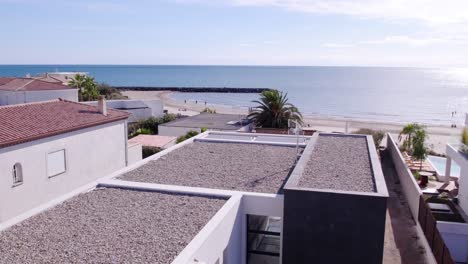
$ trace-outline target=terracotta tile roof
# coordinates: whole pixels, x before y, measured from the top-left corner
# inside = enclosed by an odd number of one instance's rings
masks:
[[[31,78],[20,78],[4,77],[0,77],[0,90],[13,91],[29,91],[52,90],[58,90],[71,89],[75,89],[57,82],[49,82],[37,79]]]
[[[0,77],[0,86],[10,82],[11,81],[15,79],[14,77]]]
[[[49,101],[25,104],[4,106],[0,107],[0,148],[10,146],[35,140],[103,124],[119,120],[127,119],[130,114],[123,111],[108,109],[106,117],[98,112],[96,107],[74,102],[59,99],[57,100]]]

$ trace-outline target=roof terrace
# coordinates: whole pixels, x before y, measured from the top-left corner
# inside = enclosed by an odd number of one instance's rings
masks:
[[[295,165],[298,150],[292,146],[276,146],[268,144],[247,142],[224,142],[220,139],[209,138],[205,141],[195,141],[172,151],[167,154],[121,176],[122,180],[153,183],[221,189],[256,192],[277,193],[281,188]]]
[[[311,152],[307,154],[309,159],[305,166],[301,177],[298,186],[303,187],[322,189],[332,189],[346,191],[375,192],[372,168],[370,162],[370,157],[366,137],[358,136],[320,135],[317,139]]]
[[[224,199],[187,195],[117,189],[107,189],[99,188],[90,192],[79,195],[55,207],[28,219],[0,233],[0,263],[73,263],[77,262],[90,263],[164,263],[170,263],[179,254],[225,203]]]

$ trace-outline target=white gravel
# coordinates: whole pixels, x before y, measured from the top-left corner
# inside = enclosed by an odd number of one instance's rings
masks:
[[[225,203],[222,199],[151,192],[144,192],[116,189],[104,189],[82,194],[67,201],[49,210],[31,218],[0,233],[0,263],[170,263]]]
[[[361,137],[325,136],[321,135],[318,139],[307,164],[299,181],[299,186],[304,187],[322,189],[331,189],[347,191],[370,192],[375,192],[375,187],[366,139]]]
[[[272,193],[277,193],[290,173],[295,163],[296,151],[295,147],[288,147],[254,144],[194,142],[171,152],[164,156],[119,177],[124,180],[133,181],[210,188]]]

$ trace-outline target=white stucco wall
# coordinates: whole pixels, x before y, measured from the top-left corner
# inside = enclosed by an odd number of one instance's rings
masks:
[[[136,122],[140,120],[146,119],[152,117],[152,110],[149,108],[142,108],[138,109],[128,109],[122,110],[131,113],[131,115],[128,120],[128,122]]]
[[[457,144],[451,145],[453,144],[446,144],[446,154],[448,159],[451,159],[457,163],[460,167],[459,188],[458,192],[459,204],[463,211],[468,215],[468,159],[465,158],[463,154],[459,152]]]
[[[127,146],[125,121],[120,121],[59,135],[22,144],[0,149],[0,223],[13,217],[17,216],[42,204],[65,194],[98,178],[103,177],[121,168],[125,167]],[[49,152],[65,149],[66,155],[66,172],[51,178],[47,177],[47,156]],[[22,164],[23,172],[23,184],[13,187],[13,165],[18,162]]]
[[[140,144],[133,144],[128,146],[128,161],[127,166],[134,164],[139,161],[142,160],[142,145]]]
[[[156,117],[161,117],[164,115],[163,110],[163,103],[159,100],[107,100],[107,108],[113,108],[125,111],[131,114],[128,120],[129,123],[136,122],[140,120],[149,118],[153,116]],[[138,104],[138,108],[131,108],[133,104],[128,104],[125,102],[136,102],[143,102],[144,104]],[[97,101],[92,101],[83,103],[94,106],[98,105]],[[145,103],[147,107],[144,107]]]
[[[232,263],[239,264],[246,263],[247,253],[247,226],[246,215],[250,214],[279,217],[283,217],[284,199],[282,195],[238,192],[241,196],[240,204],[237,199],[239,194],[234,195],[227,203],[210,221],[197,235],[178,256],[173,262],[173,264],[185,263],[228,264]]]
[[[387,132],[387,148],[390,153],[395,166],[396,171],[400,180],[402,186],[412,214],[413,218],[417,221],[419,212],[419,208],[420,196],[422,195],[422,191],[420,190],[419,186],[410,170],[405,161],[395,141],[391,135]]]
[[[0,91],[0,105],[5,105],[20,104],[34,102],[45,101],[52,100],[60,98],[71,101],[78,101],[78,89],[67,89],[65,90],[54,90],[32,91],[22,91],[14,92],[4,91]]]
[[[164,105],[162,101],[160,100],[144,100],[144,103],[148,105],[148,107],[150,107],[152,111],[152,116],[158,117],[162,117],[164,114]]]

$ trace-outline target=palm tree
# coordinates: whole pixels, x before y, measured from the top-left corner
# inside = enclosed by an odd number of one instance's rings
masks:
[[[423,129],[423,126],[420,125],[416,123],[410,123],[405,126],[400,133],[398,138],[400,142],[403,138],[404,138],[402,146],[404,147],[402,148],[408,151],[411,151],[413,147],[413,139],[418,131]]]
[[[288,119],[294,120],[302,124],[302,115],[299,111],[297,107],[290,103],[288,103],[287,93],[285,94],[276,90],[269,90],[261,92],[260,100],[254,100],[253,102],[259,104],[254,111],[247,116],[255,121],[255,125],[268,128],[283,128],[287,127],[288,123]]]
[[[88,101],[97,100],[99,96],[99,92],[97,86],[97,84],[93,77],[86,76],[84,75],[76,74],[74,78],[71,79],[68,85],[79,89],[79,101]]]
[[[83,100],[82,95],[83,91],[82,88],[83,88],[85,83],[86,77],[85,75],[76,74],[69,82],[68,85],[71,87],[78,88],[79,90],[79,101],[81,101]]]
[[[86,76],[84,80],[83,87],[84,87],[83,96],[84,98],[82,99],[86,101],[90,101],[97,100],[99,97],[99,92],[97,86],[97,84],[93,77]]]
[[[413,149],[412,154],[415,159],[420,161],[420,172],[422,169],[422,164],[425,159],[426,159],[427,153],[427,149],[425,145],[425,140],[427,135],[425,130],[424,129],[420,129],[416,131],[414,135],[412,145],[413,143]]]

